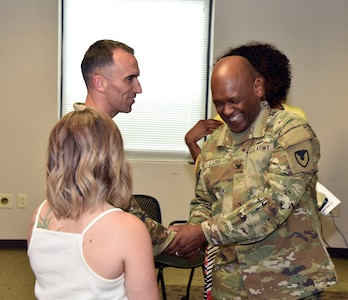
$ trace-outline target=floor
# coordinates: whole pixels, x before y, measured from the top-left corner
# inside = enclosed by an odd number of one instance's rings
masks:
[[[0,250],[0,299],[13,300],[21,299],[22,300],[34,300],[33,289],[35,279],[29,265],[28,259],[25,250]],[[348,299],[348,259],[334,259],[339,279],[339,283],[329,289],[336,295],[325,299]],[[166,286],[186,286],[190,271],[182,269],[166,268],[164,271]],[[197,268],[193,279],[192,286],[203,286],[203,276],[201,268]],[[172,299],[168,294],[168,300],[180,300],[178,299]]]

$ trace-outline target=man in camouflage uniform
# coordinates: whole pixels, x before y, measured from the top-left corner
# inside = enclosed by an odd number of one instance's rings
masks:
[[[126,44],[117,41],[109,40],[100,40],[91,45],[85,54],[81,66],[83,76],[87,89],[86,103],[74,103],[74,110],[80,110],[88,106],[96,109],[112,118],[116,116],[119,112],[127,113],[131,111],[131,107],[135,100],[136,94],[141,93],[142,89],[138,79],[140,73],[137,61],[134,55],[134,50]],[[152,239],[154,256],[160,254],[163,250],[174,238],[175,232],[169,231],[161,224],[148,217],[146,213],[142,210],[134,198],[132,197],[128,211],[135,215],[143,221],[147,227]]]
[[[214,131],[203,146],[197,172],[196,197],[191,203],[189,224],[181,227],[174,240],[165,251],[172,255],[183,256],[206,243],[219,246],[213,270],[212,299],[233,299],[237,300],[252,299],[285,300],[294,299],[320,299],[320,292],[337,282],[335,268],[323,244],[320,234],[320,221],[316,198],[317,166],[320,155],[319,141],[310,126],[301,118],[287,111],[271,109],[266,101],[260,101],[264,94],[263,82],[247,60],[239,56],[231,56],[220,59],[213,69],[211,83],[212,97],[217,111],[225,123]]]

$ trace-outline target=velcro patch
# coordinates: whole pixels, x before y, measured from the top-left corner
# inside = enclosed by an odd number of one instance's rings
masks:
[[[307,126],[300,126],[290,130],[282,136],[278,140],[280,144],[286,151],[292,173],[311,172],[317,172],[317,166],[314,160],[314,155],[311,141],[315,136],[314,132]]]
[[[291,146],[302,142],[311,139],[315,137],[315,136],[312,130],[311,130],[306,126],[298,126],[300,127],[293,128],[288,132],[279,138],[279,142],[282,146],[285,150],[286,149]]]
[[[310,172],[316,172],[317,170],[317,166],[314,162],[313,157],[313,153],[311,145],[311,143],[309,140],[292,146],[285,150],[287,151],[286,152],[288,157],[290,167],[293,173]]]

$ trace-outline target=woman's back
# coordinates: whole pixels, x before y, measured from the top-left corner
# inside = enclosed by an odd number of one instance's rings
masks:
[[[35,294],[38,299],[135,299],[144,298],[144,293],[148,294],[150,299],[157,299],[158,292],[152,256],[150,238],[142,222],[133,216],[113,207],[107,203],[95,212],[82,215],[79,221],[68,219],[56,219],[51,210],[48,203],[44,202],[37,218],[34,218],[35,226],[33,230],[28,249],[31,266],[36,276]],[[140,248],[143,252],[140,260],[139,252]],[[148,263],[150,257],[151,264]]]
[[[100,299],[159,300],[159,292],[156,279],[150,236],[145,225],[139,218],[114,207],[125,208],[129,207],[132,191],[132,181],[131,170],[124,153],[122,137],[117,126],[111,118],[93,109],[87,107],[83,110],[70,112],[62,117],[51,130],[48,142],[46,172],[46,200],[33,216],[28,238],[28,252],[30,263],[36,277],[35,293],[38,299]]]

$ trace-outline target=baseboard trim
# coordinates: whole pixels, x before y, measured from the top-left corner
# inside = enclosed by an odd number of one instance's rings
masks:
[[[0,240],[0,249],[27,249],[27,241],[25,240]],[[348,248],[327,248],[327,249],[329,253],[332,258],[339,258],[348,259]]]
[[[348,259],[348,248],[327,248],[328,251],[330,256],[333,258],[337,258]]]
[[[27,249],[27,240],[0,240],[0,249]]]

